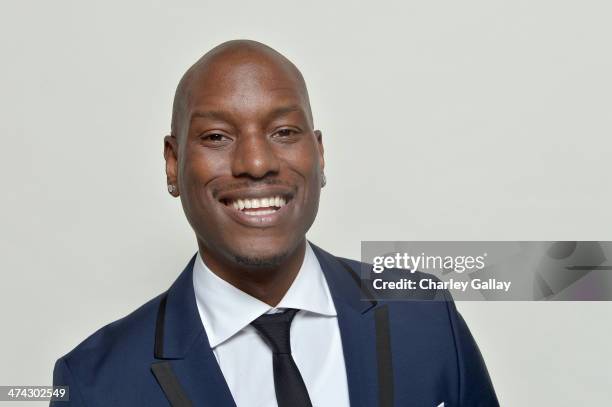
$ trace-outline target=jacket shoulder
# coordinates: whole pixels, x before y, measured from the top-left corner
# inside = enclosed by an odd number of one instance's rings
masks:
[[[105,366],[112,365],[116,363],[138,363],[139,361],[149,363],[154,357],[154,340],[157,315],[160,303],[165,293],[152,299],[128,315],[101,328],[88,337],[67,354],[60,359],[64,361],[76,377],[86,377],[103,371]]]
[[[389,325],[391,333],[390,342],[394,357],[394,369],[399,381],[415,376],[411,366],[429,366],[428,370],[420,371],[420,379],[427,383],[442,383],[446,388],[437,388],[432,392],[450,395],[449,399],[454,401],[453,405],[478,406],[500,406],[497,398],[485,363],[478,347],[465,321],[457,309],[450,292],[445,289],[440,289],[426,301],[401,298],[388,298],[376,299],[376,307],[386,307],[388,311]],[[363,267],[372,267],[368,263],[342,258],[337,258],[353,271],[358,278]],[[431,280],[439,282],[439,278],[432,274],[417,271],[405,274],[407,278],[414,280]],[[424,391],[421,387],[404,393],[410,395],[404,400],[397,399],[402,403],[417,394]],[[408,389],[414,384],[411,380],[401,384]],[[430,380],[425,380],[425,375],[429,375]]]

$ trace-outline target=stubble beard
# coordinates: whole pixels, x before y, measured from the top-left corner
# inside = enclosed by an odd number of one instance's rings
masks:
[[[250,256],[245,256],[236,254],[233,256],[235,262],[243,266],[250,268],[276,268],[280,266],[285,262],[288,257],[288,253],[282,253],[280,254],[266,257]]]

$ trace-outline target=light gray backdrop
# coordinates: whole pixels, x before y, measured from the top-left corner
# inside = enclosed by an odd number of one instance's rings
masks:
[[[612,196],[610,191],[612,110],[611,4],[606,1],[466,1],[390,2],[316,1],[214,2],[201,1],[164,2],[4,1],[0,7],[0,96],[2,147],[0,287],[0,385],[50,384],[53,362],[101,326],[123,316],[168,287],[197,248],[178,201],[166,194],[161,138],[168,132],[173,91],[183,71],[206,50],[227,39],[250,38],[265,42],[287,55],[301,68],[309,86],[317,127],[324,131],[328,184],[323,193],[320,214],[308,238],[337,255],[359,258],[360,240],[611,240]],[[608,405],[612,386],[609,303],[459,303],[459,307],[477,339],[503,406],[553,406]]]

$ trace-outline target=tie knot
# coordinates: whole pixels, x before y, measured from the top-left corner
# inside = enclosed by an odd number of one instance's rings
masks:
[[[272,349],[274,354],[291,354],[290,337],[290,329],[291,323],[295,315],[299,311],[296,309],[287,309],[285,312],[273,314],[264,314],[252,322],[251,323],[266,340]]]

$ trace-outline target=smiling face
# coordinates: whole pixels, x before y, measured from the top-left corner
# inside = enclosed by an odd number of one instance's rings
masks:
[[[243,46],[222,48],[205,56],[188,71],[177,91],[173,135],[165,138],[165,152],[168,183],[176,186],[186,215],[197,236],[200,248],[210,262],[253,267],[273,267],[282,263],[304,243],[306,233],[314,221],[318,207],[323,166],[323,149],[320,132],[314,130],[306,89],[300,74],[291,63],[269,48]]]

